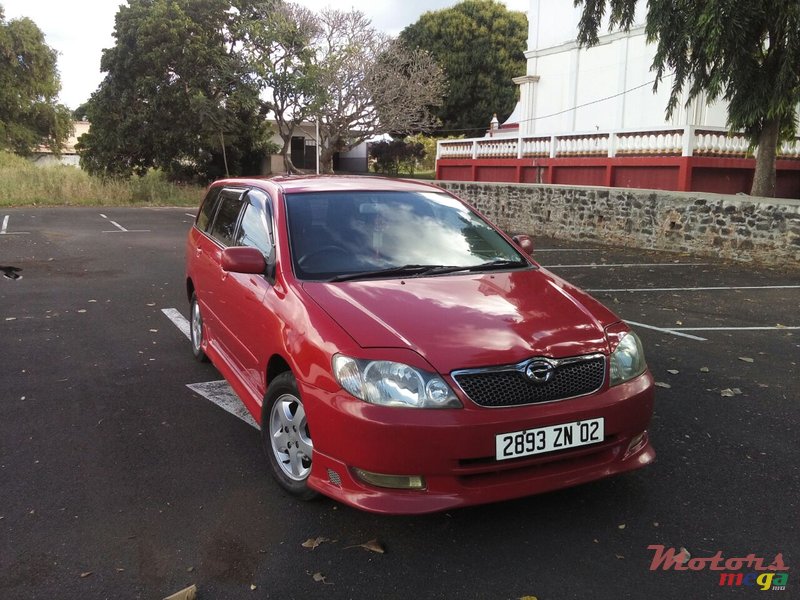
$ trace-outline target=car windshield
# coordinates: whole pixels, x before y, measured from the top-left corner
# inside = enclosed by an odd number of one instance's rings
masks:
[[[297,278],[308,280],[347,280],[407,276],[430,276],[456,272],[501,269],[528,268],[532,265],[495,230],[458,200],[444,193],[400,191],[329,191],[286,194],[286,202],[293,267]]]

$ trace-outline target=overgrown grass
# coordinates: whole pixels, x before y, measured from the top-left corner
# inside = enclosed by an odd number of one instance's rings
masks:
[[[37,166],[24,158],[5,152],[0,152],[0,206],[26,206],[35,205],[58,206],[117,206],[132,205],[155,206],[198,206],[205,190],[199,186],[178,185],[168,182],[162,173],[153,170],[143,177],[135,177],[128,180],[104,180],[90,176],[78,168],[67,166]]]

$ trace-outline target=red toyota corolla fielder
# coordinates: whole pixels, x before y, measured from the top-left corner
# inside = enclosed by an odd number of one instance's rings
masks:
[[[191,305],[191,338],[194,357],[211,359],[261,426],[263,446],[275,478],[286,490],[305,499],[321,493],[362,509],[383,513],[422,513],[519,497],[579,484],[640,467],[655,459],[646,431],[653,411],[653,379],[646,366],[640,341],[625,323],[591,297],[539,266],[526,254],[533,248],[526,236],[510,239],[458,198],[432,185],[375,178],[322,176],[264,180],[232,179],[213,183],[188,237],[186,286]]]

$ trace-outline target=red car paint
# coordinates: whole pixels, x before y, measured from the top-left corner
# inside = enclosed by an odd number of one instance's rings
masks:
[[[288,367],[297,381],[313,440],[313,462],[307,486],[349,505],[378,513],[421,513],[515,498],[579,484],[641,467],[656,457],[646,433],[653,411],[653,379],[648,370],[625,383],[609,386],[608,363],[601,389],[589,395],[552,402],[488,409],[471,401],[452,378],[452,371],[515,364],[533,357],[563,358],[600,353],[608,357],[621,335],[606,335],[606,328],[627,329],[616,316],[591,297],[534,263],[530,269],[453,274],[437,277],[375,279],[337,282],[300,280],[293,272],[287,222],[287,194],[330,191],[442,191],[428,184],[375,178],[321,177],[222,180],[209,189],[259,190],[262,209],[265,195],[275,248],[267,274],[228,272],[222,268],[223,246],[195,224],[187,240],[187,293],[196,293],[203,316],[203,349],[242,400],[257,422],[262,423],[262,402],[272,379]],[[360,359],[396,361],[440,375],[455,392],[464,407],[456,409],[398,408],[369,404],[344,391],[332,371],[332,359],[337,353]],[[495,460],[495,435],[599,417],[605,418],[605,440],[596,444],[504,461]],[[425,490],[380,489],[365,483],[352,473],[355,468],[377,473],[425,477]]]

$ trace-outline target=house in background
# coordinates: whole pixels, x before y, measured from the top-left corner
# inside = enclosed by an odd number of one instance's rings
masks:
[[[295,129],[290,148],[290,155],[292,162],[297,168],[312,172],[316,170],[316,128],[314,123],[304,123]],[[367,144],[366,141],[349,151],[335,155],[333,167],[335,172],[364,173],[368,171],[368,159]],[[286,173],[282,157],[279,153],[270,155],[265,160],[261,175],[274,175]],[[277,124],[274,120],[269,122],[275,132],[271,141],[279,147],[283,146],[283,141],[277,131]]]
[[[665,76],[655,94],[653,90],[654,73],[650,71],[655,47],[647,44],[644,26],[647,3],[639,1],[635,26],[630,31],[602,34],[596,47],[579,49],[576,40],[581,11],[571,0],[530,0],[527,74],[513,80],[520,88],[520,100],[514,112],[502,125],[493,121],[485,137],[439,142],[437,153],[437,180],[529,182],[730,193],[749,192],[755,165],[744,135],[729,135],[726,127],[727,105],[721,101],[710,103],[701,95],[687,106],[684,100],[669,120],[664,117],[673,77]],[[800,140],[795,140],[780,147],[777,180],[778,196],[800,198]]]
[[[81,120],[83,121],[73,121],[74,132],[69,137],[59,157],[56,155],[46,146],[40,146],[30,155],[30,160],[38,166],[44,166],[65,165],[79,167],[79,156],[75,148],[79,137],[90,130],[90,122]]]

